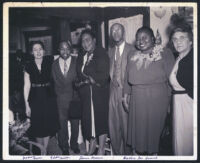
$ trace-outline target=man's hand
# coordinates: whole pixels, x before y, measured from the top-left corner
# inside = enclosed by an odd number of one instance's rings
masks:
[[[129,98],[130,98],[128,94],[124,94],[124,97],[122,99],[122,103],[124,107],[124,110],[127,112],[129,112]]]

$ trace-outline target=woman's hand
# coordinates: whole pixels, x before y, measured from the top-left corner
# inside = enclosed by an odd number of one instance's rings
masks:
[[[122,103],[124,107],[124,110],[127,112],[129,112],[129,107],[128,109],[129,105],[129,95],[128,94],[124,94],[124,97],[122,99]]]
[[[30,104],[26,104],[26,115],[27,117],[31,117],[31,109],[29,105]]]
[[[30,78],[29,74],[25,71],[24,74],[24,98],[26,110],[26,116],[29,117],[31,116],[31,109],[28,102],[28,99],[31,85]]]

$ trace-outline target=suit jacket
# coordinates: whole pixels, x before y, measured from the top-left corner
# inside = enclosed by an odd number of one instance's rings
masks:
[[[77,75],[76,70],[76,58],[72,57],[69,69],[67,74],[67,78],[66,76],[65,78],[60,68],[59,62],[59,58],[56,60],[54,62],[52,66],[52,75],[54,80],[55,90],[57,98],[57,104],[59,109],[67,108],[64,110],[68,109],[69,104],[73,97],[74,91],[73,87],[73,83],[75,80]]]
[[[127,63],[127,59],[130,52],[130,51],[134,49],[133,46],[125,42],[124,51],[123,49],[122,58],[121,73],[121,79],[120,77],[121,81],[122,87],[124,87],[124,83],[126,82],[124,82],[126,70]],[[115,55],[115,47],[114,47],[110,49],[109,50],[110,66],[110,76],[111,82],[112,84],[113,76],[114,69]]]

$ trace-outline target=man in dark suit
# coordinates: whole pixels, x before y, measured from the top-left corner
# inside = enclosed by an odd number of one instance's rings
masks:
[[[60,129],[58,133],[58,142],[63,154],[68,155],[69,155],[69,149],[68,138],[69,140],[68,131],[69,109],[69,105],[73,98],[74,93],[73,84],[76,78],[76,58],[70,56],[71,50],[71,44],[68,42],[64,41],[60,43],[60,47],[59,49],[60,53],[60,57],[56,60],[54,62],[52,68],[52,73],[55,85],[55,89],[57,97],[57,102],[59,113],[59,119],[61,128]],[[79,127],[79,120],[75,119],[71,120],[70,119],[71,125],[71,135],[70,146],[71,148],[76,154],[80,152],[77,141],[78,137]]]
[[[123,89],[125,81],[125,75],[127,63],[127,57],[132,48],[132,46],[124,41],[124,35],[125,31],[124,26],[118,23],[116,23],[111,26],[111,32],[110,32],[112,39],[114,42],[115,46],[109,49],[110,67],[110,91],[109,112],[109,132],[114,155],[127,155],[131,154],[131,149],[127,145],[127,126],[128,114],[123,107],[122,103],[123,97]]]

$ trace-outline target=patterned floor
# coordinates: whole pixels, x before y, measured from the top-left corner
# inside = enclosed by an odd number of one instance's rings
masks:
[[[52,137],[49,141],[48,148],[47,146],[48,155],[62,155],[62,152],[59,147],[57,141],[56,137]],[[85,144],[83,143],[81,144],[79,144],[80,154],[77,155],[83,155],[87,152],[86,151]],[[69,150],[71,156],[72,155],[76,155],[72,150]]]
[[[57,141],[56,137],[52,137],[49,142],[47,150],[48,151],[48,155],[62,155],[62,152],[59,147]],[[171,143],[172,143],[171,136],[169,136],[169,138],[164,142],[163,143],[159,150],[160,150],[158,155],[173,155]],[[85,155],[86,153],[86,147],[85,143],[81,143],[80,145],[79,143],[80,154],[77,155]],[[78,154],[74,154],[72,150],[69,150],[71,156],[72,155],[76,155]],[[110,153],[107,153],[107,155],[110,155]]]

